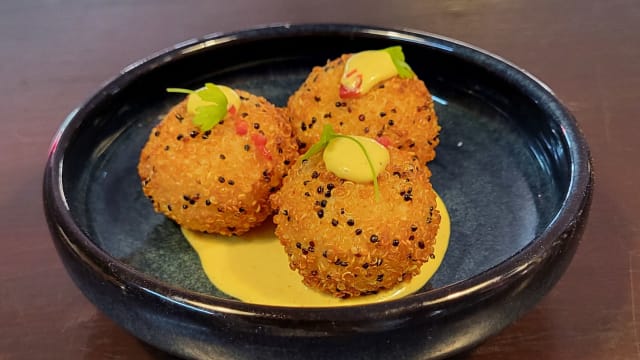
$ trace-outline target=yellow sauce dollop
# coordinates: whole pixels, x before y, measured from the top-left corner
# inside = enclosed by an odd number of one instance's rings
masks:
[[[227,111],[234,107],[237,111],[240,106],[240,99],[238,94],[232,89],[226,86],[222,85],[216,85],[223,93],[227,100]],[[198,92],[205,89],[204,87],[197,90],[193,93],[188,96],[187,105],[187,112],[194,114],[199,107],[210,105],[212,104],[211,102],[204,100],[199,96],[196,96]]]
[[[332,139],[324,150],[323,155],[323,160],[328,170],[340,178],[360,183],[369,183],[373,181],[386,166],[390,160],[388,150],[374,139],[358,136],[349,136],[348,138],[344,137],[339,137]],[[373,173],[366,156],[364,152],[358,143],[362,146],[368,155],[373,167]]]
[[[408,281],[400,284],[392,289],[381,291],[376,294],[345,299],[341,299],[305,286],[300,275],[289,268],[288,258],[281,244],[274,234],[274,225],[268,220],[261,226],[241,236],[228,237],[191,231],[183,228],[182,233],[200,257],[201,264],[209,280],[222,292],[248,303],[279,306],[314,307],[345,306],[380,302],[399,298],[410,294],[422,288],[433,275],[440,265],[447,249],[450,235],[450,219],[445,205],[441,199],[437,196],[437,208],[442,216],[434,250],[435,259],[430,260],[422,266],[420,274]]]
[[[347,93],[359,94],[363,94],[369,91],[373,86],[398,74],[398,72],[389,53],[381,50],[370,50],[357,53],[353,55],[347,60],[341,80],[341,85]]]

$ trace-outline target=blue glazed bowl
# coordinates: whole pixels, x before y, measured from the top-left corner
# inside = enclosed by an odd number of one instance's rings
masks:
[[[280,25],[190,40],[129,66],[68,116],[53,140],[44,176],[44,205],[53,241],[69,275],[88,298],[114,321],[140,339],[170,353],[189,358],[302,358],[306,359],[435,358],[448,356],[472,347],[506,327],[539,301],[560,278],[573,256],[585,224],[592,193],[592,174],[588,147],[573,117],[545,85],[520,69],[491,54],[453,40],[419,32],[348,25]],[[430,164],[433,184],[449,208],[452,224],[450,246],[441,268],[423,289],[402,299],[376,304],[334,308],[301,308],[264,306],[244,303],[222,293],[207,281],[196,256],[173,223],[155,212],[141,191],[136,171],[139,153],[150,131],[176,100],[163,90],[168,87],[198,88],[205,80],[245,89],[283,106],[314,65],[321,65],[340,54],[401,44],[409,63],[433,93],[442,129],[436,160]]]

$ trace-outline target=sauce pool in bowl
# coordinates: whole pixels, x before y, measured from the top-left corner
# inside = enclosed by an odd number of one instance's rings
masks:
[[[435,257],[423,265],[419,274],[410,280],[399,284],[394,288],[381,291],[375,294],[343,299],[306,287],[298,273],[290,269],[287,255],[274,233],[275,226],[268,219],[265,223],[243,235],[230,237],[193,231],[182,228],[182,233],[198,255],[203,269],[208,278],[218,289],[231,296],[248,303],[267,305],[299,307],[324,307],[357,305],[392,300],[406,296],[422,288],[439,268],[448,247],[450,232],[450,218],[444,203],[437,195],[437,208],[440,212],[441,220],[434,248]]]

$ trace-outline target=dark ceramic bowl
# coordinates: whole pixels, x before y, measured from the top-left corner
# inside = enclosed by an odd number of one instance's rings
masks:
[[[592,176],[588,148],[572,116],[544,84],[502,59],[459,42],[426,33],[346,25],[284,25],[192,39],[130,66],[68,117],[53,140],[44,178],[44,202],[48,223],[59,254],[76,285],[104,313],[140,339],[173,354],[190,358],[287,358],[324,359],[419,358],[442,357],[468,349],[507,326],[540,300],[563,274],[573,256],[586,221],[592,190]],[[380,48],[401,44],[409,63],[432,91],[443,132],[436,159],[431,165],[434,185],[448,206],[452,222],[451,245],[440,269],[425,288],[403,299],[377,304],[335,308],[298,308],[261,306],[240,302],[220,292],[207,281],[197,258],[174,223],[155,213],[142,193],[136,171],[138,155],[153,125],[177,100],[163,89],[173,86],[196,88],[207,80],[246,89],[282,106],[312,68],[344,53]]]

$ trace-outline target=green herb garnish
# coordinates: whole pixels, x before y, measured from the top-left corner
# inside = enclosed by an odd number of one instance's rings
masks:
[[[415,74],[409,65],[405,61],[405,57],[402,50],[401,46],[394,46],[386,48],[381,50],[387,52],[390,56],[397,70],[398,74],[401,78],[411,78],[415,76]]]
[[[228,103],[226,97],[222,90],[212,83],[206,83],[204,88],[196,91],[194,90],[179,88],[167,88],[166,91],[172,93],[184,93],[199,96],[203,104],[197,107],[193,110],[195,115],[192,120],[195,125],[199,127],[203,131],[207,131],[211,129],[221,121],[226,116]]]
[[[363,152],[368,163],[372,176],[374,187],[374,192],[376,201],[380,201],[380,194],[378,182],[374,167],[369,155],[362,143],[352,136],[335,133],[331,125],[325,124],[319,141],[310,147],[308,151],[301,157],[301,161],[308,160],[312,156],[324,150],[333,139],[340,138],[348,139],[355,142]]]

